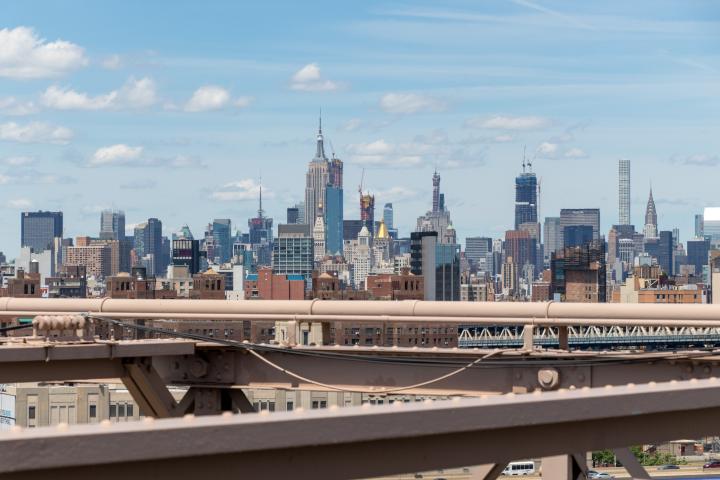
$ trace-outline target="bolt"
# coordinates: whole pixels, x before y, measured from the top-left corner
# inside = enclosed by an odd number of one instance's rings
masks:
[[[538,371],[538,381],[541,387],[545,390],[549,390],[554,389],[558,387],[560,382],[559,373],[555,368],[543,368]]]

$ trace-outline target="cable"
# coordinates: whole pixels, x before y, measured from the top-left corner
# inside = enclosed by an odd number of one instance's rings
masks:
[[[240,350],[273,352],[294,355],[314,356],[320,358],[338,358],[343,360],[396,365],[422,365],[434,367],[444,367],[464,364],[465,360],[461,359],[438,359],[430,358],[416,359],[381,356],[361,356],[356,354],[327,351],[312,351],[301,349],[292,349],[252,343],[243,343],[233,340],[216,338],[203,335],[180,332],[160,328],[128,323],[112,318],[86,314],[86,317],[93,318],[127,328],[174,337],[182,338],[219,344]],[[519,360],[510,360],[506,359],[496,362],[491,361],[473,364],[470,368],[493,368],[500,364],[504,366],[517,366],[521,367],[550,365],[555,367],[559,361],[565,366],[573,366],[578,367],[587,366],[629,364],[644,363],[661,360],[673,360],[692,359],[709,355],[714,356],[720,355],[720,351],[706,349],[698,352],[679,355],[674,352],[667,355],[659,355],[655,357],[623,358],[563,359],[554,358],[550,359],[525,357]],[[500,352],[516,351],[512,349],[505,349]]]
[[[0,333],[3,333],[9,331],[19,330],[28,328],[32,328],[32,323],[27,323],[29,324],[24,324],[5,327],[0,328]]]
[[[268,365],[296,379],[321,387],[343,392],[358,393],[383,394],[399,392],[423,387],[438,382],[456,375],[462,372],[488,358],[504,351],[505,350],[495,350],[483,356],[476,359],[464,366],[439,377],[419,383],[407,386],[391,388],[378,389],[347,389],[312,380],[297,374],[284,368],[269,360],[252,350],[249,350],[250,353]]]

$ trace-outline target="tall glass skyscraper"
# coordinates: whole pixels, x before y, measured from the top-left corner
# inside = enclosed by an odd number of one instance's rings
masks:
[[[31,247],[35,253],[40,253],[45,250],[53,248],[55,238],[62,237],[63,231],[63,212],[37,211],[39,212],[21,212],[21,247]]]
[[[214,237],[216,248],[216,254],[219,258],[220,262],[225,262],[229,261],[232,255],[232,246],[231,219],[214,219],[212,226],[213,237]]]
[[[620,159],[618,163],[619,175],[618,195],[619,207],[619,225],[631,225],[631,169],[630,160],[626,159]]]
[[[385,203],[383,211],[383,220],[388,230],[392,230],[394,227],[394,212],[392,203]]]
[[[124,239],[125,235],[125,212],[117,210],[103,210],[101,213],[100,239],[117,240]]]
[[[537,178],[534,172],[524,172],[515,179],[516,194],[515,203],[515,230],[518,230],[521,224],[526,223],[537,223]]]

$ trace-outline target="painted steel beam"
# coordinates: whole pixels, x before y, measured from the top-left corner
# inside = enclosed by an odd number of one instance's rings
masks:
[[[569,390],[523,395],[490,396],[486,398],[301,411],[283,413],[194,417],[126,423],[50,427],[12,431],[0,436],[0,479],[68,478],[89,479],[102,475],[106,479],[148,478],[167,479],[220,476],[244,478],[351,479],[490,463],[500,464],[518,458],[548,457],[656,441],[713,434],[720,430],[720,379],[712,379],[596,389]]]
[[[120,378],[124,372],[121,360],[142,357],[155,357],[185,355],[193,355],[196,343],[183,340],[139,340],[128,341],[85,343],[72,343],[29,341],[25,343],[18,341],[0,343],[0,383],[77,380],[103,378]]]

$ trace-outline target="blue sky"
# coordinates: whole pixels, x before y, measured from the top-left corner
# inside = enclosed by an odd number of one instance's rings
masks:
[[[22,1],[4,5],[0,31],[0,249],[11,257],[19,251],[19,215],[26,209],[64,210],[66,236],[97,233],[101,208],[124,208],[129,225],[155,215],[162,220],[167,235],[186,222],[197,236],[213,218],[229,217],[243,231],[256,209],[257,181],[262,174],[266,210],[280,223],[287,207],[303,199],[306,164],[312,158],[318,111],[322,106],[324,131],[346,166],[345,189],[346,218],[358,218],[357,185],[365,167],[365,188],[376,194],[377,215],[386,201],[394,202],[398,227],[406,234],[430,205],[431,173],[437,167],[458,234],[501,236],[513,223],[513,180],[519,170],[525,144],[542,183],[541,216],[557,215],[560,208],[601,207],[604,231],[617,219],[617,158],[633,160],[632,220],[641,225],[649,186],[652,181],[661,229],[680,227],[683,241],[692,233],[692,216],[706,206],[720,204],[718,181],[720,162],[720,6],[716,1],[579,2],[493,0],[460,2],[163,2]]]

